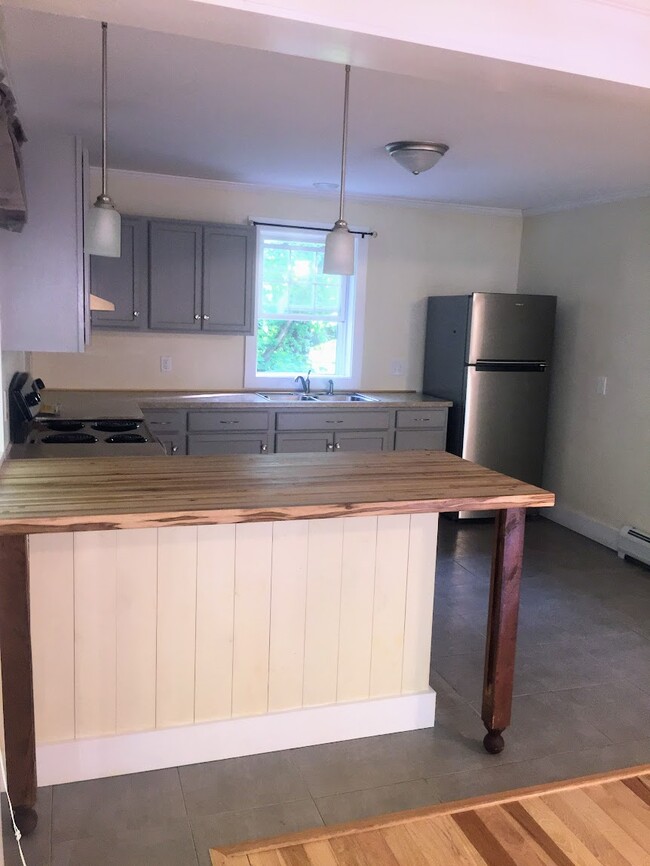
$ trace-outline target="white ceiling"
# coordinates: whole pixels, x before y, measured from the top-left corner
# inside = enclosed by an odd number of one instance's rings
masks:
[[[351,82],[348,188],[351,193],[495,207],[540,209],[591,200],[650,194],[650,90],[442,50],[433,55],[426,79],[354,67]],[[314,182],[337,182],[343,90],[343,68],[337,64],[115,25],[109,29],[109,87],[110,165],[117,168],[311,190]],[[96,164],[99,154],[100,31],[97,22],[5,7],[6,48],[10,74],[27,134],[48,130],[75,132],[83,137]],[[390,160],[382,148],[385,143],[400,138],[424,138],[449,144],[451,150],[432,171],[414,178]]]

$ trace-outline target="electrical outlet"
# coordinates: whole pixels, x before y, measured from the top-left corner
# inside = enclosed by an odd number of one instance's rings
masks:
[[[596,391],[597,395],[604,396],[607,394],[607,388],[608,380],[607,376],[598,376],[596,384]]]
[[[396,376],[404,376],[404,362],[401,360],[393,360],[391,363],[391,375]]]
[[[160,371],[163,373],[168,373],[172,371],[172,356],[160,356]]]

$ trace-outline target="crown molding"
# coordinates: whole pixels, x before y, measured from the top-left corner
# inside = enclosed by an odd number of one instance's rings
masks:
[[[131,179],[136,177],[150,179],[165,183],[182,183],[187,185],[208,186],[224,192],[285,193],[312,199],[321,199],[338,200],[338,191],[327,191],[294,186],[282,186],[242,182],[238,182],[146,172],[122,169],[109,169],[109,176]],[[456,212],[509,217],[522,217],[521,209],[441,202],[425,199],[414,199],[403,197],[366,194],[346,194],[346,201],[364,204],[373,204],[398,206],[416,208],[436,212]],[[99,167],[91,165],[91,172],[100,172]]]
[[[624,193],[617,195],[603,195],[584,198],[560,203],[539,208],[530,208],[521,210],[524,218],[572,210],[596,205],[635,200],[643,198],[650,197],[650,187],[646,187],[634,193]]]

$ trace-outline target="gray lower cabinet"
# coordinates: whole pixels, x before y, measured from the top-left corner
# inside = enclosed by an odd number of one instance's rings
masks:
[[[234,454],[264,454],[269,451],[268,442],[268,434],[242,433],[234,434],[197,434],[188,436],[188,456],[212,456]]]
[[[90,256],[90,292],[113,303],[115,307],[115,311],[91,311],[92,326],[112,329],[139,330],[147,327],[148,303],[147,220],[140,218],[122,217],[121,226],[121,256],[117,258],[98,256]]]
[[[389,438],[387,432],[375,431],[359,431],[355,432],[339,432],[334,435],[334,451],[357,452],[376,452],[389,450],[388,445]]]
[[[164,447],[166,454],[173,456],[184,456],[187,452],[186,440],[187,412],[180,410],[153,410],[144,409],[143,413],[148,427],[156,438]]]
[[[199,332],[201,328],[201,301],[202,279],[201,268],[203,229],[200,224],[161,220],[152,220],[149,224],[149,327],[154,330]]]
[[[333,449],[333,438],[330,433],[320,432],[306,432],[302,433],[277,433],[275,439],[275,453],[325,453]]]
[[[447,420],[448,410],[444,408],[429,409],[425,408],[397,410],[396,415],[396,425],[394,445],[394,450],[398,451],[413,450],[445,450],[447,434]]]
[[[207,332],[241,334],[253,334],[254,276],[255,256],[254,252],[255,230],[254,226],[203,226],[203,283],[202,306],[202,329]]]

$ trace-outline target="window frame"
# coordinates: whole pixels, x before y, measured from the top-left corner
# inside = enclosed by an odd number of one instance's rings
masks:
[[[312,391],[327,391],[329,378],[333,380],[335,389],[348,390],[360,387],[362,367],[368,239],[359,235],[355,237],[356,249],[356,270],[350,286],[346,313],[345,336],[349,361],[349,375],[311,376]],[[244,387],[260,390],[268,389],[295,390],[295,375],[306,375],[307,370],[300,370],[293,374],[281,375],[257,372],[257,335],[258,309],[261,284],[263,246],[262,239],[264,233],[271,233],[268,227],[256,225],[256,258],[254,304],[254,334],[245,338]],[[251,218],[251,222],[270,223],[278,226],[278,233],[282,228],[301,229],[305,223],[275,219]],[[330,223],[309,222],[310,228],[326,231],[332,227]],[[363,228],[350,226],[354,231],[369,231]]]

